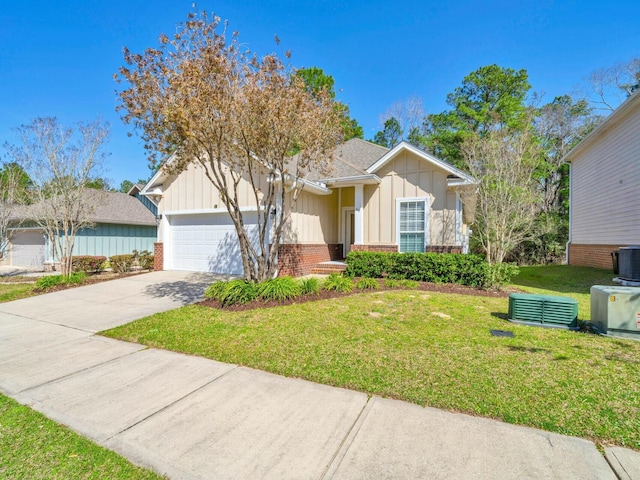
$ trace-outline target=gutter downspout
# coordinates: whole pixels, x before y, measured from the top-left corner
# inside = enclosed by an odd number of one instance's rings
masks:
[[[569,198],[569,235],[568,240],[565,246],[565,259],[567,265],[569,265],[570,255],[570,246],[572,242],[572,221],[573,199],[573,165],[569,162]]]

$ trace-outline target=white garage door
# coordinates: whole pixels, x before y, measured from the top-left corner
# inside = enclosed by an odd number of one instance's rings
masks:
[[[37,269],[44,269],[45,241],[42,231],[24,231],[15,234],[12,240],[11,255],[11,264],[14,266],[27,267]]]
[[[171,235],[171,269],[242,275],[243,271],[242,263],[237,235],[232,221],[228,214],[199,214],[197,215],[169,215],[169,220]],[[255,213],[244,213],[243,217],[246,229],[255,247],[259,246],[258,238],[257,217]]]

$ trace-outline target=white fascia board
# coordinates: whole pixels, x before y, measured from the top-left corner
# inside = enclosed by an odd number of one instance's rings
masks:
[[[149,191],[154,187],[160,186],[164,182],[168,176],[164,170],[164,166],[170,164],[174,162],[177,154],[174,153],[167,159],[153,176],[147,183],[140,192],[143,196],[149,194],[153,195],[155,194]]]
[[[176,210],[162,212],[164,216],[187,215],[217,214],[228,214],[228,211],[226,207],[221,208],[205,209]],[[240,212],[257,212],[258,208],[254,206],[250,206],[246,207],[240,207]],[[260,211],[265,209],[261,206]]]
[[[409,151],[417,155],[423,159],[435,165],[444,170],[465,180],[465,184],[469,184],[476,183],[472,177],[466,173],[449,164],[414,146],[404,141],[403,141],[388,152],[379,160],[366,170],[369,173],[373,173],[379,169],[390,161],[403,150]]]
[[[365,175],[345,177],[340,177],[320,180],[324,183],[329,184],[333,186],[340,186],[363,185],[377,184],[381,183],[381,179],[377,175],[373,174]]]

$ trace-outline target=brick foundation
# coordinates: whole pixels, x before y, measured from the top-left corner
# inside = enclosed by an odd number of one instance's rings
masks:
[[[586,266],[600,268],[609,270],[613,270],[613,268],[611,252],[617,251],[620,248],[628,245],[604,245],[574,244],[569,244],[569,264],[577,266]]]
[[[279,246],[278,253],[278,272],[279,276],[283,276],[287,275],[295,277],[306,275],[310,273],[312,268],[317,264],[323,262],[341,260],[343,257],[343,244],[284,244]]]
[[[163,270],[163,261],[164,257],[163,250],[163,242],[154,242],[154,260],[153,271],[159,271]]]

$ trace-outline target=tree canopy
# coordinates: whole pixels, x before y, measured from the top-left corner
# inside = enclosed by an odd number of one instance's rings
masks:
[[[335,148],[343,138],[339,114],[334,100],[327,89],[310,90],[301,76],[274,54],[260,56],[247,50],[239,40],[237,33],[227,34],[226,23],[204,13],[189,15],[186,22],[171,37],[160,35],[159,46],[138,54],[125,50],[125,64],[115,78],[125,86],[120,92],[119,108],[125,122],[133,124],[141,134],[153,165],[161,158],[171,156],[172,160],[162,167],[169,173],[178,173],[193,165],[200,168],[219,193],[236,229],[246,280],[260,281],[273,276],[277,268],[277,252],[292,210],[305,185],[303,181],[311,171],[330,173]],[[257,211],[258,242],[253,241],[244,226],[245,198],[241,192],[243,184],[250,187],[250,202]]]

